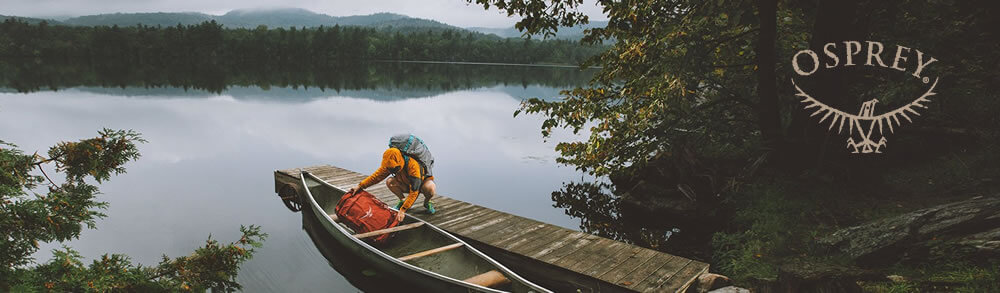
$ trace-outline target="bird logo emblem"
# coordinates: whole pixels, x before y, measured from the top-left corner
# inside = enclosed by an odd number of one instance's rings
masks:
[[[885,136],[884,128],[888,127],[890,133],[894,133],[894,126],[902,126],[902,118],[911,123],[913,122],[911,115],[920,116],[916,109],[927,108],[925,104],[930,102],[929,97],[937,94],[934,90],[940,78],[936,78],[928,90],[917,99],[894,110],[875,116],[875,106],[880,100],[873,99],[863,103],[858,113],[853,114],[842,111],[825,104],[812,97],[800,88],[792,78],[792,82],[797,92],[796,96],[801,98],[806,110],[816,109],[809,117],[812,117],[823,114],[819,121],[821,125],[830,117],[828,131],[835,127],[839,128],[836,133],[841,134],[846,126],[850,135],[847,140],[847,148],[853,148],[853,153],[882,153],[882,148],[887,146],[888,141]],[[878,133],[878,141],[874,141],[873,136],[877,126]],[[924,83],[929,81],[925,76]]]

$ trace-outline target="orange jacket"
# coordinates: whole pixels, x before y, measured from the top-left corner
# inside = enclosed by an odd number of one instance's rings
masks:
[[[383,180],[391,174],[395,174],[396,178],[409,187],[409,193],[400,209],[404,213],[416,200],[420,191],[420,186],[413,186],[412,178],[424,179],[421,173],[421,168],[418,162],[411,157],[406,157],[409,161],[406,165],[406,171],[402,167],[404,166],[402,153],[396,148],[389,148],[384,152],[380,167],[372,174],[363,180],[359,185],[360,189],[365,189]],[[421,184],[419,181],[415,184]]]

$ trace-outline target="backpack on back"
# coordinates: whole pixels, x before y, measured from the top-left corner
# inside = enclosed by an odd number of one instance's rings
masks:
[[[411,157],[417,160],[420,165],[423,178],[420,178],[421,180],[427,177],[433,176],[432,171],[434,159],[426,145],[421,139],[411,134],[400,134],[391,137],[389,143],[389,147],[399,149],[404,157],[404,164],[408,163],[407,157]]]
[[[354,230],[355,234],[362,233],[394,227],[399,224],[396,220],[397,212],[389,207],[374,196],[366,191],[361,190],[351,194],[345,194],[339,201],[334,211],[340,220],[349,227]],[[393,233],[375,236],[373,240],[376,243],[382,243],[389,239]]]

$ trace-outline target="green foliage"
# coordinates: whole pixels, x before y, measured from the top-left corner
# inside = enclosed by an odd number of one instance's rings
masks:
[[[7,148],[0,150],[0,163],[4,168],[0,198],[3,202],[0,206],[0,238],[7,240],[0,243],[0,272],[7,273],[16,267],[30,262],[29,256],[38,249],[38,242],[65,241],[78,237],[84,224],[93,229],[96,219],[105,216],[97,210],[105,208],[107,204],[95,200],[98,188],[83,181],[88,175],[99,182],[108,179],[111,173],[122,173],[124,164],[139,157],[135,143],[144,142],[137,132],[129,131],[114,131],[106,129],[99,132],[100,137],[73,142],[63,142],[49,149],[50,159],[36,154],[26,155],[17,149]],[[66,181],[59,185],[46,175],[41,165],[54,162],[58,171],[66,173]],[[35,193],[32,199],[26,193],[44,183],[48,180],[48,195]],[[41,176],[28,173],[36,168],[42,172]]]
[[[961,284],[954,290],[957,292],[996,292],[1000,291],[1000,262],[994,261],[985,266],[973,265],[960,263],[948,264],[936,268],[931,266],[933,272],[927,276],[927,280],[931,282],[944,282]]]
[[[713,237],[712,242],[714,252],[713,256],[714,262],[719,265],[714,269],[739,281],[754,280],[776,280],[778,273],[777,265],[762,259],[770,249],[770,241],[752,230],[748,230],[741,233],[730,234],[726,233],[716,233]]]
[[[891,274],[903,276],[904,280],[893,282],[886,281],[876,282],[866,282],[861,285],[868,292],[888,293],[903,292],[1000,292],[1000,263],[993,261],[985,264],[972,264],[960,262],[930,262],[908,267],[895,267],[890,269]]]
[[[120,174],[125,172],[124,164],[129,161],[138,159],[140,155],[135,143],[145,143],[140,134],[131,130],[118,130],[104,129],[99,132],[100,137],[73,142],[62,142],[48,151],[50,159],[55,161],[57,171],[66,173],[67,181],[82,182],[85,176],[90,175],[99,183],[109,179],[112,174]]]
[[[156,268],[156,276],[163,288],[190,288],[205,289],[210,288],[214,290],[233,291],[242,288],[235,281],[239,265],[252,257],[255,248],[261,247],[261,242],[268,234],[260,232],[260,227],[252,225],[248,227],[241,227],[242,237],[235,242],[225,245],[221,245],[210,237],[206,242],[205,246],[197,249],[192,255],[171,260],[165,256],[161,262]]]
[[[608,27],[591,29],[583,41],[595,43],[615,39],[611,49],[588,62],[604,67],[589,87],[563,92],[566,96],[563,101],[526,100],[520,111],[545,114],[548,118],[542,125],[542,135],[549,135],[554,128],[566,127],[578,132],[587,126],[591,134],[587,141],[559,143],[557,147],[561,154],[559,161],[600,176],[610,174],[634,167],[643,167],[650,161],[675,155],[677,151],[688,146],[705,144],[730,145],[747,148],[754,145],[754,104],[747,88],[754,88],[752,37],[758,32],[749,2],[657,1],[634,2],[599,1],[609,18]],[[569,6],[526,15],[520,10],[508,10],[526,17],[522,24],[529,33],[553,30],[551,19],[574,23],[584,19]],[[569,4],[576,1],[556,1]]]
[[[880,293],[902,293],[915,292],[919,291],[916,285],[912,283],[908,282],[879,282],[875,283],[866,283],[862,284],[862,287],[865,292]]]
[[[808,224],[802,220],[809,210],[808,205],[792,197],[784,184],[773,183],[749,186],[738,200],[740,208],[734,217],[733,222],[742,224],[733,231],[717,232],[712,238],[713,262],[719,271],[740,281],[752,279],[775,279],[778,273],[777,262],[784,257],[793,253],[792,248],[800,244],[803,231],[808,229]]]
[[[86,182],[88,178],[100,183],[110,179],[111,175],[125,173],[124,165],[140,156],[136,144],[146,142],[139,133],[129,130],[115,130],[105,129],[100,131],[98,137],[72,142],[62,142],[50,148],[48,159],[37,154],[26,155],[14,145],[0,141],[0,272],[0,291],[34,292],[41,291],[75,292],[80,291],[151,291],[158,292],[209,289],[230,292],[241,288],[235,281],[239,265],[249,259],[267,235],[256,226],[241,227],[242,237],[233,243],[221,244],[211,238],[191,255],[172,259],[166,257],[155,267],[146,267],[132,264],[129,258],[123,255],[105,255],[86,266],[79,253],[67,247],[53,251],[54,257],[49,262],[35,265],[31,255],[38,250],[40,242],[65,241],[79,237],[82,227],[95,228],[95,220],[106,216],[100,212],[108,203],[97,201],[98,188]],[[54,163],[56,171],[65,175],[64,183],[56,183],[45,172],[42,165]],[[43,195],[34,191],[47,186],[48,192]],[[31,173],[36,167],[42,175]]]
[[[883,199],[906,189],[890,186],[903,181],[929,182],[928,178],[947,180],[949,185],[964,183],[983,185],[996,168],[994,153],[1000,121],[995,113],[1000,105],[992,85],[1000,76],[996,70],[987,70],[998,58],[996,5],[986,0],[970,1],[698,1],[684,0],[624,1],[598,0],[609,24],[589,30],[584,42],[615,41],[609,50],[586,62],[603,68],[588,87],[565,91],[562,101],[527,99],[515,113],[539,113],[548,117],[540,126],[545,137],[557,128],[591,132],[587,140],[558,143],[559,161],[594,174],[618,178],[646,177],[672,183],[689,178],[660,170],[680,169],[688,157],[720,162],[742,157],[744,161],[768,152],[769,171],[779,171],[775,183],[758,175],[751,178],[729,177],[749,181],[748,189],[719,196],[735,214],[726,230],[717,233],[713,239],[714,267],[738,280],[775,278],[779,264],[789,258],[826,258],[823,262],[844,263],[841,257],[811,250],[812,240],[835,227],[893,213],[897,209],[936,201],[920,197],[932,193],[925,185],[911,185],[918,190]],[[818,126],[791,91],[791,58],[796,51],[848,40],[884,42],[887,47],[897,45],[918,49],[939,60],[930,74],[942,77],[933,103],[908,130],[927,130],[931,134],[907,133],[909,148],[892,145],[892,155],[847,158],[843,151],[843,139]],[[816,78],[817,95],[826,95],[833,106],[852,105],[878,97],[889,110],[911,100],[911,89],[927,87],[887,68],[856,66]],[[588,20],[577,8],[581,0],[467,0],[523,17],[516,27],[527,33],[551,33],[561,24],[577,24]],[[917,172],[933,171],[918,177],[901,170],[928,161]],[[966,156],[966,151],[984,154]]]
[[[243,288],[235,282],[239,265],[252,257],[255,248],[259,248],[266,235],[257,226],[241,227],[244,236],[235,242],[224,244],[210,238],[191,255],[171,259],[165,255],[157,266],[149,267],[132,264],[128,256],[118,254],[104,255],[86,266],[79,253],[67,247],[53,251],[53,258],[48,262],[31,269],[23,269],[15,271],[9,284],[12,291],[41,291],[52,290],[60,292],[91,291],[165,292],[176,291],[204,291],[210,288],[214,291],[232,292]]]
[[[785,159],[806,166],[823,159],[804,156],[842,148],[842,144],[814,142],[823,138],[809,135],[817,122],[809,119],[792,93],[790,59],[798,50],[807,49],[819,38],[817,16],[829,12],[819,11],[816,1],[777,1],[777,27],[766,33],[778,35],[773,51],[761,52],[760,3],[753,1],[710,1],[662,0],[658,1],[597,1],[609,19],[606,27],[589,29],[584,42],[615,41],[609,50],[586,62],[603,67],[590,86],[565,92],[562,101],[526,100],[518,112],[541,113],[548,117],[541,126],[543,135],[549,135],[554,128],[589,129],[590,137],[582,141],[559,143],[560,161],[597,175],[615,174],[630,169],[640,169],[660,159],[678,156],[684,150],[719,149],[723,146],[745,156],[780,148],[796,151],[775,153],[776,162]],[[841,19],[824,25],[860,26],[856,38],[918,48],[940,60],[934,69],[944,82],[930,110],[924,111],[919,121],[993,131],[1000,122],[993,113],[997,108],[995,93],[987,88],[999,74],[981,67],[996,59],[997,50],[986,48],[994,45],[983,38],[995,38],[994,6],[985,1],[859,1],[848,9],[856,19]],[[523,17],[517,27],[530,34],[556,31],[559,24],[579,24],[588,20],[578,9],[579,0],[544,1],[536,0],[499,1],[494,0],[468,0]],[[850,91],[836,103],[851,104],[857,100],[878,97],[887,101],[887,107],[896,106],[911,95],[891,69],[848,69],[840,88],[850,85]],[[764,133],[776,131],[765,126],[774,121],[782,127],[773,137],[787,136],[780,146],[764,145]],[[758,90],[769,83],[777,83],[777,98],[764,96]],[[774,81],[758,76],[759,68],[774,68]],[[915,150],[926,156],[941,155],[932,148]],[[814,130],[822,135],[827,129]]]
[[[506,12],[508,16],[512,16],[516,15],[522,17],[522,20],[515,24],[515,28],[528,34],[533,35],[541,33],[546,37],[554,36],[556,31],[562,26],[567,27],[572,27],[578,24],[586,24],[590,18],[586,15],[574,10],[574,9],[582,4],[583,0],[562,0],[556,1],[534,0],[501,0],[497,1],[485,0],[466,0],[471,3],[473,2],[483,5],[484,9],[489,9],[491,5],[500,10]]]

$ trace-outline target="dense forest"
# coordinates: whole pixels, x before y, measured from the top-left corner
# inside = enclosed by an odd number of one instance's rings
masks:
[[[263,25],[253,29],[226,29],[214,21],[193,25],[180,25],[167,27],[138,25],[129,27],[107,26],[86,27],[51,25],[44,22],[34,25],[14,19],[9,19],[0,24],[0,56],[7,58],[42,58],[48,60],[86,59],[96,62],[110,62],[139,66],[167,66],[178,63],[212,64],[254,68],[278,69],[323,66],[347,61],[382,60],[462,61],[535,64],[542,63],[577,64],[601,51],[601,46],[585,46],[573,41],[561,40],[542,41],[504,38],[476,33],[453,30],[430,30],[405,33],[393,30],[358,27],[277,28],[272,30]]]
[[[558,161],[599,176],[607,175],[609,183],[568,183],[551,198],[570,215],[582,218],[583,231],[711,262],[713,271],[732,277],[737,284],[762,292],[1000,292],[1000,151],[1000,129],[997,68],[1000,19],[995,1],[746,0],[736,1],[659,0],[653,1],[596,0],[608,19],[606,27],[589,30],[583,41],[615,41],[594,63],[603,66],[590,85],[566,92],[561,100],[527,100],[518,112],[542,114],[541,132],[546,135],[557,129],[589,132],[589,138],[557,144]],[[468,0],[523,18],[516,26],[530,34],[548,34],[563,27],[588,23],[589,17],[579,0]],[[807,95],[840,112],[898,118],[893,126],[870,122],[864,139],[882,137],[876,150],[857,150],[861,128],[841,132]],[[795,56],[805,49],[818,53],[822,61],[796,63]],[[796,73],[805,64],[819,68],[815,75]],[[913,70],[929,60],[936,62],[925,71]],[[882,52],[889,65],[874,59]]]

